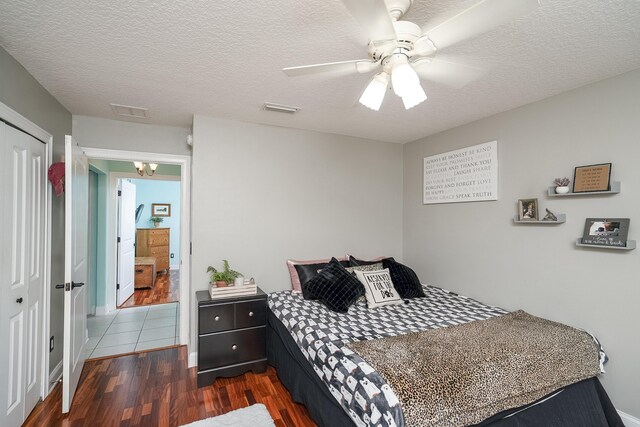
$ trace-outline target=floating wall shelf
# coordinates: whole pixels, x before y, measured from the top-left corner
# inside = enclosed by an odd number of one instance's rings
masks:
[[[590,244],[582,244],[582,238],[576,238],[576,246],[583,247],[595,248],[600,249],[626,250],[632,250],[636,248],[636,240],[627,240],[625,247],[617,246],[594,245]]]
[[[555,225],[567,222],[566,221],[566,214],[557,214],[557,221],[543,220],[520,220],[518,215],[515,215],[513,219],[514,223],[519,224],[545,225]]]
[[[583,192],[575,193],[571,192],[564,194],[557,194],[555,191],[555,186],[548,187],[548,197],[560,197],[583,196],[608,195],[620,193],[621,185],[620,181],[612,181],[610,184],[610,191]]]

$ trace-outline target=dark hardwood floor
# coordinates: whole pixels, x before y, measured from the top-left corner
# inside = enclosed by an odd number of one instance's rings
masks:
[[[179,299],[179,270],[170,270],[166,273],[157,275],[154,287],[150,289],[141,289],[135,290],[133,295],[117,308],[125,308],[146,305],[150,305],[161,304],[178,301]]]
[[[249,373],[233,378],[218,379],[210,386],[198,388],[196,368],[187,369],[187,355],[186,346],[86,362],[70,413],[63,417],[61,411],[61,384],[57,386],[44,402],[39,403],[23,426],[177,426],[224,413],[256,403],[264,403],[277,427],[315,426],[304,406],[293,402],[288,392],[278,379],[274,369],[270,367],[264,374]]]

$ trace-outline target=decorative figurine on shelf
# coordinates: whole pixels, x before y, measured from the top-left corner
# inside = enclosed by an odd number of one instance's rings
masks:
[[[556,221],[558,220],[556,215],[548,209],[545,209],[547,213],[543,219],[543,221]]]
[[[569,178],[565,177],[563,178],[558,178],[554,179],[554,184],[556,185],[556,189],[555,190],[557,194],[565,194],[569,192],[570,190],[569,186],[570,182]]]

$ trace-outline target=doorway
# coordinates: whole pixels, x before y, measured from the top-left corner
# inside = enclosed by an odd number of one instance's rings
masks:
[[[180,244],[180,224],[181,216],[180,193],[180,180],[171,179],[130,179],[136,190],[135,215],[136,241],[135,292],[117,307],[124,308],[169,303],[179,301]]]
[[[182,165],[159,164],[153,174],[138,175],[132,161],[97,159],[90,156],[90,167],[96,171],[98,184],[93,187],[97,194],[98,210],[95,227],[90,223],[90,229],[104,230],[103,236],[97,235],[98,246],[103,248],[106,256],[95,258],[96,288],[96,308],[94,316],[89,316],[87,321],[89,338],[87,342],[86,357],[92,359],[162,348],[186,343],[186,333],[183,341],[181,334],[181,315],[185,314],[180,308],[182,287],[180,281],[186,274],[181,254],[183,219],[180,214],[183,197]],[[163,218],[156,228],[152,219]],[[116,253],[109,257],[114,248]],[[101,178],[105,185],[100,185]]]

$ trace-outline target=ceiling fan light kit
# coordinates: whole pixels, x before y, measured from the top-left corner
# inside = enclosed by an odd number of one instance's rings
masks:
[[[384,99],[387,89],[389,81],[389,77],[387,73],[383,71],[382,73],[375,75],[363,93],[359,100],[361,104],[375,111],[378,111]]]
[[[427,96],[420,83],[420,77],[459,88],[484,74],[479,68],[436,58],[439,50],[499,26],[535,9],[539,5],[538,0],[479,0],[464,10],[445,19],[433,19],[438,25],[421,27],[409,21],[400,21],[414,0],[342,0],[342,2],[369,37],[368,50],[369,60],[345,61],[282,69],[290,77],[317,73],[340,72],[365,74],[382,67],[382,71],[375,75],[366,88],[359,100],[361,104],[378,112],[383,101],[390,78],[395,95],[401,97],[406,110],[426,101]]]
[[[419,78],[414,69],[409,64],[406,55],[402,54],[394,54],[391,58],[390,64],[391,66],[391,79],[394,92],[396,95],[401,97],[410,91],[415,88],[416,84],[419,85]]]

